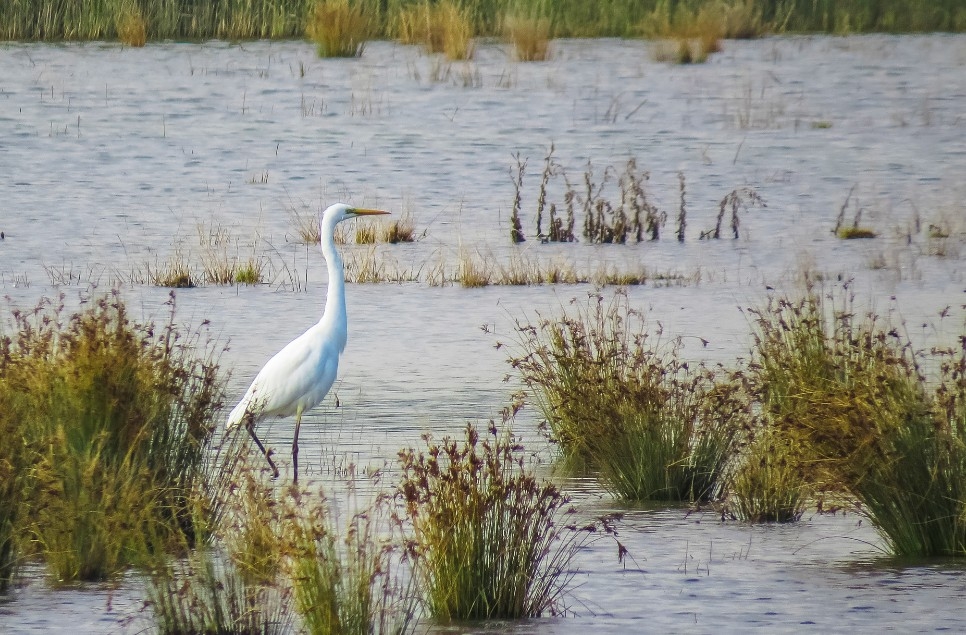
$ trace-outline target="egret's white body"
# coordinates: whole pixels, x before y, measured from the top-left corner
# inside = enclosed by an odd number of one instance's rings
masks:
[[[254,431],[255,424],[271,416],[296,416],[293,445],[293,480],[297,482],[298,434],[303,413],[319,404],[324,398],[337,378],[339,358],[347,343],[347,316],[345,298],[344,266],[334,242],[335,227],[341,221],[361,215],[388,214],[382,211],[359,208],[340,203],[329,207],[320,214],[320,245],[328,267],[328,286],[325,307],[320,321],[287,345],[269,360],[259,372],[245,394],[229,415],[226,427],[230,430],[244,424],[277,476],[278,470]]]

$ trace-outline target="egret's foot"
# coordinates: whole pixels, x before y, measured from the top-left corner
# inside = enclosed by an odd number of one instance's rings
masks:
[[[271,455],[274,451],[270,450],[265,453],[265,457],[271,468],[273,472],[273,479],[277,479],[280,473],[274,461],[272,460]]]

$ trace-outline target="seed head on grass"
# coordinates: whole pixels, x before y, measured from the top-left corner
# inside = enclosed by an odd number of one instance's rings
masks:
[[[774,299],[763,309],[756,311],[755,382],[764,413],[774,422],[775,433],[800,446],[809,481],[853,497],[896,556],[966,556],[966,431],[962,369],[966,369],[965,335],[957,346],[923,353],[915,351],[899,327],[888,328],[875,313],[857,313],[849,288],[823,296],[812,290],[801,300]],[[939,367],[938,381],[927,383],[922,369]]]
[[[575,455],[599,468],[604,486],[625,499],[710,500],[720,493],[724,471],[736,444],[736,430],[728,415],[738,407],[728,383],[718,383],[712,370],[694,368],[678,356],[679,343],[660,344],[661,333],[650,334],[642,314],[630,306],[625,292],[618,290],[609,303],[599,294],[590,294],[585,307],[574,301],[576,309],[558,318],[540,320],[536,325],[518,323],[520,353],[509,360],[530,389],[548,424],[549,434],[566,455]]]
[[[106,579],[132,565],[149,565],[170,550],[181,550],[205,538],[206,518],[218,507],[208,490],[207,457],[212,445],[214,412],[220,408],[223,392],[212,345],[202,339],[202,331],[184,337],[174,323],[174,297],[167,325],[132,323],[118,291],[89,301],[84,309],[67,316],[63,304],[42,303],[33,313],[14,312],[17,336],[0,339],[0,402],[13,406],[8,414],[20,428],[15,438],[24,439],[29,458],[28,501],[17,520],[18,531],[31,535],[55,580]]]
[[[531,617],[562,612],[563,595],[572,576],[571,561],[585,534],[562,526],[568,498],[552,484],[539,481],[525,463],[522,445],[509,433],[498,431],[493,422],[483,434],[468,423],[463,443],[448,437],[439,443],[426,436],[426,450],[405,449],[399,455],[402,473],[398,491],[413,530],[414,542],[412,547],[415,573],[431,615],[444,620],[489,619]]]
[[[287,502],[286,539],[288,543],[290,573],[297,608],[309,633],[355,635],[408,633],[414,630],[417,600],[412,580],[391,539],[389,512],[392,506],[392,498],[381,494],[369,507],[354,514],[344,526],[339,526],[337,509],[320,493],[316,495],[294,490]]]

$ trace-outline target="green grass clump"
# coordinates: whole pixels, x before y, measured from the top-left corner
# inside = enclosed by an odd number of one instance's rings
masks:
[[[618,290],[608,304],[601,295],[591,294],[586,307],[553,319],[541,319],[537,325],[518,324],[521,355],[510,360],[532,392],[547,422],[549,435],[567,455],[579,456],[598,468],[604,486],[622,498],[634,500],[710,500],[720,493],[725,466],[733,451],[738,434],[729,419],[738,405],[730,382],[718,382],[710,369],[694,369],[678,356],[678,346],[653,343],[642,314],[630,307],[626,294]]]
[[[875,231],[865,227],[855,226],[846,226],[838,229],[837,234],[838,237],[845,240],[858,239],[869,239],[877,237],[877,233]]]
[[[209,549],[202,549],[191,553],[187,559],[165,567],[153,575],[147,590],[147,603],[152,613],[154,630],[162,635],[181,635],[189,633],[239,633],[257,635],[280,635],[292,632],[291,591],[282,587],[254,582],[243,574],[230,558]]]
[[[414,631],[417,604],[411,577],[406,581],[396,573],[401,564],[394,556],[396,546],[385,536],[380,536],[378,531],[390,528],[384,516],[390,499],[380,495],[369,509],[353,515],[344,528],[340,528],[335,520],[336,512],[323,496],[314,496],[301,492],[294,492],[288,502],[288,519],[286,533],[291,556],[289,566],[296,604],[306,630],[311,634],[330,635],[402,634]]]
[[[354,242],[357,244],[375,244],[376,240],[376,228],[374,224],[370,223],[360,223],[356,225]]]
[[[0,339],[0,402],[9,407],[0,418],[10,441],[3,455],[16,457],[0,464],[0,469],[13,469],[13,487],[23,488],[25,498],[14,509],[16,534],[29,537],[29,552],[42,555],[54,580],[107,579],[130,565],[150,564],[165,552],[194,544],[205,532],[218,504],[207,488],[214,413],[221,406],[222,384],[213,355],[197,334],[183,338],[175,325],[173,297],[169,321],[160,327],[132,322],[117,291],[89,301],[80,311],[68,316],[62,306],[43,302],[33,313],[14,312],[15,335]],[[197,347],[210,352],[206,357],[197,357]]]
[[[768,428],[747,448],[742,462],[731,479],[728,502],[730,511],[740,519],[756,523],[769,522],[785,523],[799,520],[810,502],[810,486],[801,469],[800,453],[789,447],[789,440],[775,433]]]
[[[826,299],[811,291],[803,300],[778,299],[756,312],[755,381],[764,413],[770,420],[776,435],[802,449],[800,468],[812,484],[853,496],[896,556],[966,556],[966,383],[962,373],[966,368],[966,349],[961,344],[954,348],[918,354],[896,328],[884,328],[875,314],[856,315],[851,297],[840,298],[832,293]],[[926,382],[922,368],[939,368],[938,381]]]
[[[306,33],[316,44],[319,57],[361,57],[366,41],[371,37],[372,29],[371,20],[362,7],[347,0],[317,0],[306,27]]]
[[[29,471],[34,460],[18,419],[14,414],[18,408],[19,394],[9,385],[9,376],[0,373],[0,437],[3,441],[0,445],[0,592],[5,592],[14,581],[22,560],[24,546],[19,531],[23,525],[24,516],[29,512]]]
[[[398,488],[414,533],[413,552],[415,574],[431,616],[445,620],[517,618],[560,612],[562,596],[573,573],[570,562],[581,542],[577,531],[560,526],[568,498],[552,484],[539,481],[525,463],[523,449],[511,435],[499,432],[493,424],[482,435],[474,426],[468,425],[463,443],[447,437],[439,444],[426,436],[426,451],[408,449],[400,452],[402,475]]]

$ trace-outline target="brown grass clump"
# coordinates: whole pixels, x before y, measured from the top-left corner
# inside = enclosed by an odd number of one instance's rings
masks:
[[[512,46],[514,57],[519,61],[527,62],[536,61],[544,61],[550,58],[551,53],[550,42],[550,18],[538,16],[511,15],[504,16],[503,28],[505,36]]]
[[[472,59],[475,49],[473,40],[474,32],[472,16],[469,8],[451,0],[442,0],[433,4],[426,1],[401,8],[397,16],[395,29],[398,37],[403,43],[423,45],[429,53],[443,53],[449,60],[465,60]]]
[[[349,0],[317,0],[313,8],[306,26],[306,35],[316,43],[319,57],[356,57],[361,56],[366,42],[371,35],[372,27],[370,18],[366,16],[362,6],[350,4]]]
[[[115,19],[115,26],[118,38],[122,42],[133,47],[141,47],[145,46],[147,38],[147,24],[139,5],[135,2],[124,3],[118,13]]]

